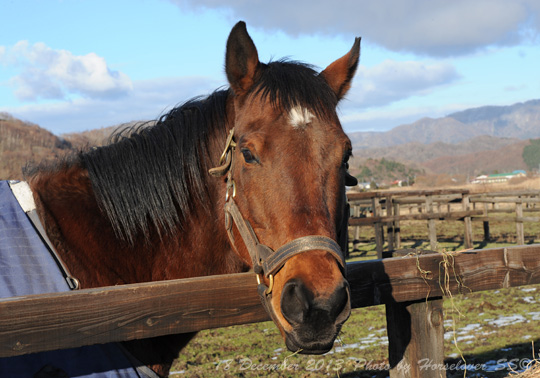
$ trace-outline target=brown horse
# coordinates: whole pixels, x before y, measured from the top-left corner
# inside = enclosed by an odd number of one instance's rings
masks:
[[[317,354],[330,350],[341,327],[350,314],[350,297],[343,259],[338,243],[343,244],[347,221],[345,187],[356,182],[347,172],[352,143],[342,130],[335,108],[349,88],[359,60],[360,39],[356,39],[351,51],[319,73],[307,65],[284,60],[262,64],[243,21],[232,29],[227,43],[225,68],[230,88],[190,101],[161,117],[154,126],[139,128],[127,136],[121,135],[110,145],[89,150],[58,162],[28,170],[26,177],[32,190],[40,218],[56,251],[83,288],[239,272],[254,269],[260,280],[260,292],[266,307],[291,350]],[[161,375],[167,375],[172,362],[192,335],[178,335],[124,343],[134,355]]]

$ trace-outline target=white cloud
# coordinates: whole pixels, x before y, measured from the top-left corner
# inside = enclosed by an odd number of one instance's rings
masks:
[[[375,66],[368,68],[364,66],[360,66],[350,93],[346,96],[349,100],[344,103],[343,107],[355,109],[384,106],[415,95],[424,95],[430,93],[434,88],[452,83],[460,77],[452,65],[445,63],[433,63],[429,64],[421,62],[411,61],[402,62],[387,60]]]
[[[29,101],[40,99],[63,99],[68,98],[72,95],[80,95],[90,98],[97,98],[112,97],[127,94],[133,89],[133,85],[129,77],[121,72],[112,70],[108,66],[105,59],[94,53],[78,56],[66,50],[55,50],[42,43],[36,43],[31,45],[26,41],[20,41],[11,48],[3,47],[3,51],[0,55],[0,62],[18,68],[22,71],[9,81],[15,88],[15,94],[19,99]]]
[[[36,104],[0,109],[10,113],[19,118],[29,120],[58,134],[67,132],[88,130],[138,120],[154,119],[169,109],[194,96],[207,94],[227,83],[206,77],[185,77],[171,78],[167,77],[133,82],[131,90],[124,95],[115,98],[99,97],[85,97],[52,103]],[[376,126],[376,121],[365,117],[380,108],[415,95],[425,95],[439,86],[451,83],[459,77],[452,66],[445,63],[403,62],[387,60],[373,67],[360,66],[350,93],[340,107],[340,111],[344,125],[356,129],[362,125]],[[48,88],[45,82],[40,82],[41,91],[47,89],[53,92],[57,87],[52,83]]]
[[[63,133],[83,131],[116,125],[132,121],[157,119],[161,114],[194,96],[208,94],[219,86],[217,82],[211,79],[203,77],[184,77],[182,78],[164,78],[134,82],[132,91],[125,95],[114,99],[104,98],[79,98],[69,101],[41,104],[30,104],[18,107],[4,108],[0,109],[13,115],[18,118],[31,121],[49,130],[58,135]]]
[[[491,45],[514,45],[527,40],[536,39],[540,32],[540,6],[537,0],[451,0],[392,0],[382,1],[360,0],[342,0],[338,2],[319,0],[306,0],[290,1],[285,4],[281,2],[263,1],[233,0],[226,2],[215,0],[170,0],[182,7],[194,9],[216,9],[225,10],[232,22],[243,18],[251,27],[274,31],[280,30],[292,36],[316,34],[330,35],[343,34],[348,37],[360,35],[364,37],[364,41],[381,45],[393,51],[406,51],[424,55],[439,56],[449,56],[467,54]]]

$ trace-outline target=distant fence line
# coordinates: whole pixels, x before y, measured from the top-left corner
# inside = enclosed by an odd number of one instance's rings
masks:
[[[515,222],[516,228],[516,240],[518,245],[525,245],[524,222],[540,222],[540,216],[524,216],[526,212],[539,211],[540,197],[540,190],[485,193],[471,193],[465,189],[443,189],[438,190],[381,191],[375,192],[348,193],[348,197],[351,207],[351,218],[348,226],[353,228],[354,238],[358,239],[360,227],[370,226],[374,228],[377,254],[378,258],[382,258],[385,241],[385,226],[386,232],[387,249],[391,251],[401,248],[400,222],[411,220],[426,220],[428,227],[428,236],[431,250],[437,247],[437,235],[435,225],[436,220],[454,220],[463,221],[464,227],[464,248],[472,248],[473,242],[472,221],[483,221],[483,240],[487,242],[490,238],[490,227],[489,223],[494,221]],[[514,218],[500,217],[502,213],[516,213]]]

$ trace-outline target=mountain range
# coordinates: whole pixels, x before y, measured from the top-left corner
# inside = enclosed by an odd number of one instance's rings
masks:
[[[413,123],[398,126],[386,132],[357,132],[349,134],[355,150],[377,147],[388,147],[408,143],[417,142],[423,144],[439,142],[454,144],[466,141],[478,136],[490,136],[500,138],[528,139],[540,137],[540,100],[532,100],[508,106],[486,106],[464,110],[439,118],[423,118]]]
[[[523,148],[529,143],[529,139],[540,138],[540,100],[531,100],[526,102],[507,106],[486,106],[464,110],[439,118],[423,118],[413,123],[398,126],[386,132],[358,132],[348,134],[353,144],[354,161],[351,165],[353,173],[355,165],[360,167],[366,159],[390,159],[423,170],[428,173],[472,176],[482,173],[504,172],[527,168],[522,156]]]
[[[385,132],[358,132],[349,134],[352,142],[354,157],[350,165],[351,174],[357,174],[368,159],[384,159],[398,162],[410,168],[427,174],[472,176],[483,173],[504,172],[527,168],[522,156],[523,148],[529,144],[529,139],[540,138],[540,100],[531,100],[526,102],[507,106],[486,106],[464,110],[439,118],[424,118],[410,124],[401,125]],[[22,179],[21,168],[29,160],[38,162],[45,159],[53,158],[83,147],[103,144],[114,130],[130,125],[122,125],[79,133],[73,133],[57,136],[35,124],[21,121],[6,113],[0,113],[0,179]]]

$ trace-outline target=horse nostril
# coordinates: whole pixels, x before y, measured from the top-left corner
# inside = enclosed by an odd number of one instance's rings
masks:
[[[306,316],[310,309],[310,303],[312,302],[310,293],[302,282],[297,279],[292,279],[284,285],[281,298],[281,311],[286,320],[292,325],[296,324],[300,324],[304,322]]]
[[[334,292],[329,301],[330,309],[331,307],[330,313],[332,318],[337,318],[340,314],[346,310],[350,310],[349,301],[349,291],[348,286],[349,285],[345,284]]]

